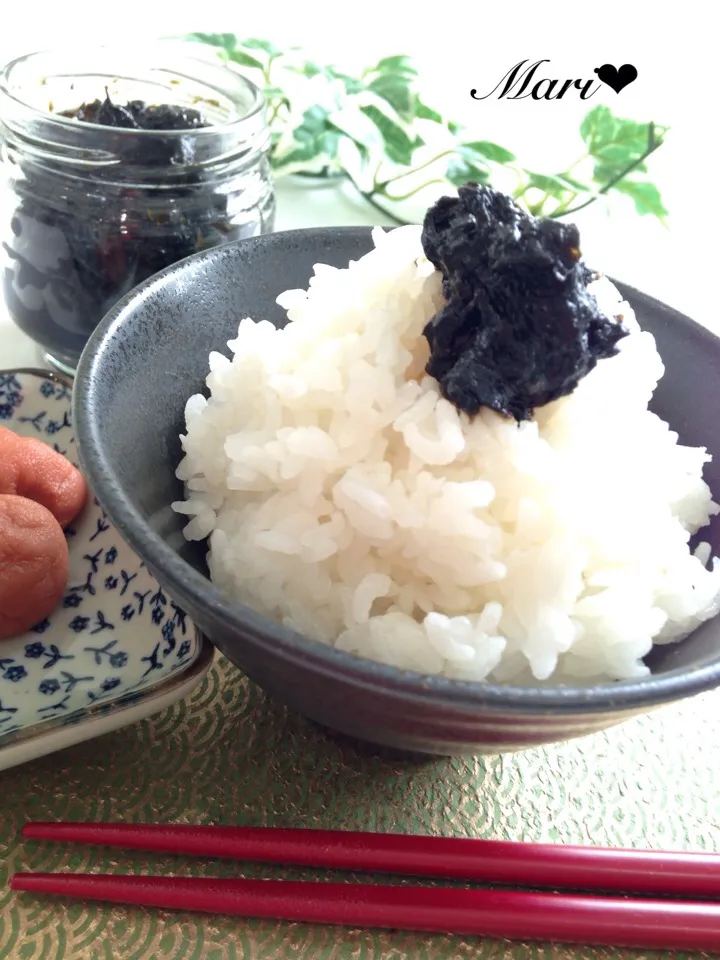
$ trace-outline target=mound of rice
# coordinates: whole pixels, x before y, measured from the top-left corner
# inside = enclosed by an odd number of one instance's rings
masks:
[[[289,290],[278,299],[291,321],[282,332],[266,321],[241,320],[230,358],[214,352],[209,358],[208,399],[196,394],[187,402],[184,457],[176,475],[186,484],[187,498],[172,507],[191,518],[184,532],[188,539],[209,538],[209,565],[213,581],[235,599],[299,632],[355,654],[400,667],[462,679],[523,682],[633,678],[649,672],[642,660],[654,644],[677,640],[720,610],[720,563],[708,569],[709,545],[691,552],[688,539],[719,511],[702,476],[707,451],[680,446],[667,424],[647,409],[664,369],[652,335],[639,329],[630,306],[605,277],[590,287],[608,316],[620,315],[633,332],[620,343],[620,355],[601,362],[572,395],[537,410],[535,419],[520,425],[486,409],[472,421],[439,395],[437,382],[423,374],[428,352],[422,328],[442,304],[440,277],[423,255],[420,226],[374,233],[375,250],[342,270],[318,264],[307,291]]]

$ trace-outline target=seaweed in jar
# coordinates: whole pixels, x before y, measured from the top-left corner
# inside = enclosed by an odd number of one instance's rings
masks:
[[[571,393],[600,360],[615,355],[618,342],[630,332],[618,319],[605,316],[587,287],[595,275],[581,260],[579,232],[574,225],[529,215],[504,194],[469,181],[459,189],[457,198],[443,197],[426,213],[421,237],[425,255],[442,274],[445,304],[423,330],[431,351],[425,371],[438,381],[443,396],[471,417],[485,406],[520,422],[531,418],[534,409]]]
[[[272,227],[274,204],[269,181],[265,205],[238,202],[238,185],[212,168],[195,162],[195,131],[211,126],[201,111],[192,107],[132,100],[124,104],[113,103],[106,89],[105,97],[56,114],[83,124],[149,133],[127,143],[115,172],[84,170],[75,178],[61,158],[37,162],[32,154],[18,155],[19,173],[14,184],[17,203],[5,242],[4,293],[9,312],[19,327],[45,348],[64,367],[72,370],[90,334],[110,308],[136,285],[166,267],[202,249],[263,233]],[[110,154],[118,136],[108,129]],[[263,194],[255,185],[247,196]]]

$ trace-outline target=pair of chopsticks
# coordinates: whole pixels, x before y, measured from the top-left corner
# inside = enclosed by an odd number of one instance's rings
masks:
[[[715,951],[720,949],[720,903],[648,897],[714,897],[720,896],[720,855],[712,854],[629,850],[442,837],[303,829],[58,822],[25,824],[21,834],[27,839],[101,845],[124,849],[395,874],[526,886],[617,892],[618,896],[527,891],[349,883],[57,873],[15,873],[10,880],[11,889],[116,903],[303,922],[467,934],[506,939],[557,941],[628,947]]]

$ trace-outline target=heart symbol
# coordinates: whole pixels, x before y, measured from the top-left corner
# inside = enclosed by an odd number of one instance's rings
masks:
[[[611,64],[605,64],[594,70],[600,80],[609,86],[617,93],[636,79],[638,75],[637,69],[631,64],[623,64],[619,69]]]

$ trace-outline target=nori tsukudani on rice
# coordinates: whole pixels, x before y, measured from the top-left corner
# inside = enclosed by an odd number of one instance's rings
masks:
[[[373,231],[375,250],[341,270],[318,264],[306,290],[289,290],[277,299],[290,320],[285,328],[242,319],[229,356],[210,354],[206,396],[189,398],[179,476],[186,484],[186,499],[172,506],[189,517],[187,539],[209,539],[208,563],[212,579],[228,595],[294,630],[352,653],[400,667],[463,679],[538,683],[633,678],[649,673],[644,659],[654,644],[677,642],[720,609],[720,564],[710,561],[707,543],[691,553],[688,541],[719,511],[703,478],[706,450],[686,447],[648,405],[664,370],[653,336],[640,330],[631,307],[608,279],[589,270],[582,260],[576,227],[530,217],[497,192],[470,184],[429,210],[424,225]]]

